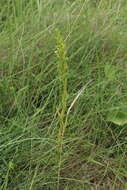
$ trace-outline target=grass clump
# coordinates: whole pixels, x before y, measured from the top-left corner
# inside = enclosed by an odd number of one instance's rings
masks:
[[[14,190],[19,189],[26,190],[57,190],[76,190],[95,189],[104,190],[108,189],[115,190],[125,190],[127,189],[126,140],[126,98],[127,84],[126,69],[126,15],[127,3],[125,0],[111,1],[89,1],[75,0],[67,1],[49,0],[39,1],[31,0],[3,1],[0,1],[0,190]],[[60,28],[55,33],[56,28]]]

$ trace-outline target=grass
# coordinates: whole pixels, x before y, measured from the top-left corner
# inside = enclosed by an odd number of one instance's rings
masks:
[[[126,124],[120,126],[108,121],[108,116],[118,112],[126,111],[127,90],[126,51],[127,47],[126,38],[126,18],[127,2],[124,0],[91,1],[83,0],[65,0],[61,1],[55,0],[17,0],[13,1],[1,0],[0,3],[0,190],[82,190],[127,190],[127,149]]]

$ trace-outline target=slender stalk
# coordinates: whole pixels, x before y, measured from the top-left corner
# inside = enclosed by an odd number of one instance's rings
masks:
[[[59,189],[60,178],[61,162],[62,156],[63,144],[63,140],[65,132],[66,126],[66,120],[67,102],[68,93],[67,91],[68,81],[67,77],[68,73],[68,68],[67,59],[68,61],[67,54],[65,44],[62,38],[61,34],[59,30],[57,30],[56,33],[56,44],[57,42],[56,49],[56,53],[58,60],[58,68],[59,82],[59,86],[60,104],[60,108],[61,108],[58,114],[59,115],[60,125],[58,135],[58,149],[59,159],[58,176],[58,184],[57,189]]]

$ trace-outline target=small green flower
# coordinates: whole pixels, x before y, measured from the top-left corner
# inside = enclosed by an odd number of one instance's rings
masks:
[[[14,163],[11,161],[10,160],[8,166],[9,170],[13,170],[14,168]]]

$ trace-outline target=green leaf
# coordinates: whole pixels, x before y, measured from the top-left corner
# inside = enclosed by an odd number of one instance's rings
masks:
[[[127,112],[124,112],[121,111],[117,112],[113,112],[108,115],[108,119],[107,120],[117,125],[121,126],[127,124]]]

